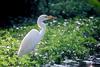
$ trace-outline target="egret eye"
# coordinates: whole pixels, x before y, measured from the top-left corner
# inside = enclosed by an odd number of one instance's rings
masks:
[[[48,18],[48,16],[45,16],[45,18]]]

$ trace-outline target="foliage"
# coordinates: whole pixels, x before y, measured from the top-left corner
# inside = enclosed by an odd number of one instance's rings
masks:
[[[100,0],[89,0],[88,2],[92,5],[93,5],[95,10],[98,12],[98,13],[100,17]]]
[[[58,20],[60,21],[55,20],[52,22],[47,23],[47,30],[45,35],[43,39],[40,43],[36,48],[35,52],[33,53],[32,51],[31,53],[26,55],[22,57],[19,57],[16,55],[21,41],[27,32],[28,32],[33,28],[37,28],[37,25],[27,25],[16,27],[15,25],[13,28],[7,29],[0,29],[0,47],[0,66],[3,67],[14,66],[27,67],[32,66],[36,67],[40,67],[40,65],[50,62],[61,63],[62,59],[63,61],[65,57],[66,57],[74,59],[80,58],[81,59],[88,55],[89,53],[90,48],[87,47],[83,44],[88,44],[94,43],[91,45],[94,45],[98,42],[92,36],[93,33],[94,35],[95,29],[93,28],[99,28],[100,26],[98,24],[99,20],[96,18],[91,17],[91,18],[86,19],[88,18],[83,19],[77,18],[72,19]]]
[[[64,17],[64,18],[69,17],[80,16],[84,17],[83,16],[91,15],[89,13],[90,10],[91,12],[92,6],[87,3],[87,1],[82,0],[78,1],[80,0],[55,0],[57,1],[53,0],[44,0],[46,1],[41,1],[39,5],[39,10],[43,12],[42,13],[52,14]]]
[[[16,21],[16,16],[18,20],[22,19],[26,19],[24,18],[23,17],[28,17],[30,16],[31,18],[35,18],[36,20],[36,16],[37,17],[41,14],[48,14],[52,15],[52,14],[60,17],[67,18],[71,18],[77,16],[83,17],[86,16],[86,17],[93,16],[93,15],[96,16],[100,16],[100,7],[99,3],[100,4],[99,0],[87,0],[89,1],[85,0],[42,0],[44,1],[40,0],[27,0],[19,1],[15,0],[17,1],[13,1],[13,3],[11,2],[11,5],[8,5],[8,6],[9,10],[7,10],[9,12],[5,12],[6,10],[2,10],[1,13],[2,14],[0,20],[0,27],[11,26],[14,24],[15,24],[23,23],[23,21],[21,21],[18,23],[18,21]],[[12,21],[11,15],[12,16],[13,16],[15,20],[14,21],[15,22],[11,22],[8,20],[11,20]],[[16,8],[9,7],[9,6],[12,6],[12,3]],[[10,16],[5,15],[5,16],[2,15],[7,14]],[[6,3],[8,4],[10,3],[10,1],[8,2]],[[24,16],[22,17],[21,17],[19,16]],[[15,4],[18,3],[20,4]]]
[[[98,0],[90,0],[88,1],[92,4],[94,4],[94,6],[100,7],[100,1]]]

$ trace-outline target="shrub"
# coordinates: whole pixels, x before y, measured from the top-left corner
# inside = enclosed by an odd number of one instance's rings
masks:
[[[54,21],[47,24],[47,30],[45,35],[43,39],[40,43],[41,44],[37,45],[36,50],[34,53],[32,51],[31,53],[26,55],[22,57],[18,57],[16,54],[17,52],[21,41],[27,32],[31,30],[33,27],[36,28],[38,27],[35,25],[33,26],[32,24],[30,25],[16,27],[16,26],[12,28],[6,29],[0,29],[0,47],[0,58],[1,56],[0,62],[0,66],[5,67],[12,66],[29,67],[29,66],[40,67],[40,65],[45,64],[49,62],[60,63],[67,57],[67,58],[76,59],[78,58],[83,59],[88,55],[89,55],[91,49],[92,48],[88,46],[95,46],[98,42],[92,35],[95,33],[96,29],[100,30],[99,22],[100,20],[97,18],[92,17],[87,19],[88,18],[82,19],[78,18],[65,20],[65,21],[61,19],[61,21]]]
[[[81,0],[82,1],[76,0],[58,0],[54,1],[48,0],[50,1],[45,2],[47,1],[41,1],[39,7],[41,12],[42,10],[42,13],[48,13],[56,15],[60,15],[65,18],[68,17],[81,16],[85,16],[89,15],[88,12],[91,11],[92,7],[92,6],[87,3],[87,1]]]

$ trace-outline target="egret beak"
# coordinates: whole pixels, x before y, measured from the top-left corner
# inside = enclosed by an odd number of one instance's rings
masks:
[[[47,15],[48,20],[52,19],[56,19],[58,17],[50,16],[52,15],[48,16]]]

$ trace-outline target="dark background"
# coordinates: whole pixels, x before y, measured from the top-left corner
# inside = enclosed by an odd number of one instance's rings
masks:
[[[58,16],[61,16],[63,18],[72,18],[78,16],[83,17],[96,16],[100,16],[100,1],[98,0],[87,0],[89,1],[85,0],[42,0],[44,1],[40,0],[0,0],[0,27],[2,26],[6,26],[6,25],[8,26],[12,24],[8,21],[10,20],[9,17],[16,17],[20,16],[25,17],[30,17],[35,18],[39,16],[41,14],[50,14]]]

